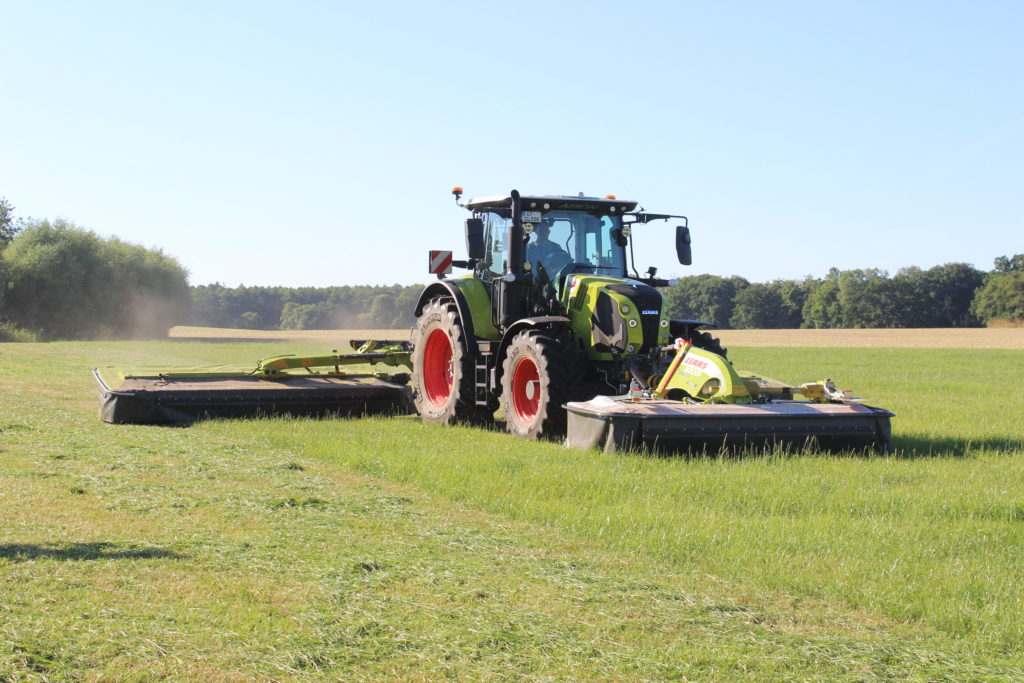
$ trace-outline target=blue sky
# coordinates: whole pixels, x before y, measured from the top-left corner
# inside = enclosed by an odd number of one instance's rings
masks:
[[[507,192],[605,195],[638,200],[650,211],[687,214],[693,233],[695,264],[687,269],[674,262],[671,225],[652,224],[634,232],[638,267],[658,265],[662,274],[739,274],[755,281],[823,274],[830,268],[929,266],[961,260],[989,270],[995,256],[1024,252],[1024,2],[459,3],[61,2],[0,0],[0,190],[21,216],[66,218],[97,232],[165,250],[189,268],[193,284],[335,285],[425,282],[428,249],[464,250],[461,211],[448,192],[460,184],[470,197]]]

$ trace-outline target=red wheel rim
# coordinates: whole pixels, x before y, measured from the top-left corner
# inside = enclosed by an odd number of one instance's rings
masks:
[[[424,390],[428,401],[435,406],[444,406],[452,392],[453,380],[452,362],[453,354],[452,345],[447,333],[441,329],[435,329],[429,335],[427,339],[423,357],[423,374]]]
[[[530,422],[537,416],[540,406],[540,377],[536,363],[532,358],[524,357],[518,361],[513,371],[512,388],[512,398],[513,406],[516,416],[524,422]]]

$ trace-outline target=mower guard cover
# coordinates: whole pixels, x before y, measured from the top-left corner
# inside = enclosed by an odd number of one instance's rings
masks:
[[[605,452],[646,449],[672,451],[720,449],[724,447],[798,447],[813,446],[829,450],[868,449],[887,451],[892,449],[890,419],[894,414],[887,410],[856,403],[818,403],[803,401],[778,401],[760,404],[691,404],[672,400],[615,398],[601,396],[587,402],[569,402],[565,407],[568,413],[567,446],[579,448],[602,448]]]

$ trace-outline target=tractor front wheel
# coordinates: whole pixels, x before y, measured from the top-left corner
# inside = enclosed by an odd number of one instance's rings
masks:
[[[562,406],[568,401],[577,400],[582,377],[581,364],[576,354],[550,335],[538,330],[527,330],[516,335],[509,345],[502,369],[502,397],[508,431],[525,438],[536,439],[542,435],[551,438],[563,436],[566,428],[566,413]]]
[[[716,354],[724,358],[727,358],[727,349],[722,346],[720,339],[707,332],[698,332],[693,335],[692,342],[694,346]]]
[[[473,360],[464,350],[464,333],[456,305],[449,299],[435,298],[424,306],[414,328],[411,341],[413,369],[412,380],[416,410],[424,421],[448,425],[456,421],[478,422],[486,417],[486,411],[476,407],[474,399]]]

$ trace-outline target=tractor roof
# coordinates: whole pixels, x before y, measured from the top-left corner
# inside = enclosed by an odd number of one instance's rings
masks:
[[[598,211],[604,213],[619,213],[631,211],[637,206],[637,202],[608,198],[589,197],[582,194],[578,196],[531,195],[521,195],[522,206],[524,210],[578,210],[591,212]],[[510,194],[473,198],[466,203],[466,207],[472,210],[483,210],[495,208],[511,208],[512,199]]]

